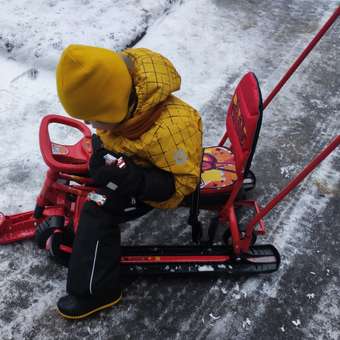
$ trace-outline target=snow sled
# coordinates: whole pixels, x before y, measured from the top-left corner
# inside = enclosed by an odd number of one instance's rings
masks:
[[[189,222],[192,226],[192,236],[195,246],[161,246],[157,245],[129,247],[122,247],[122,269],[125,274],[153,273],[166,273],[225,272],[250,273],[275,271],[279,267],[280,257],[276,249],[270,245],[254,245],[257,235],[266,231],[262,220],[250,229],[240,230],[235,211],[240,205],[259,212],[259,207],[255,201],[238,199],[241,190],[251,190],[255,185],[255,177],[250,170],[252,157],[254,153],[262,119],[262,101],[257,79],[253,73],[247,73],[237,87],[227,114],[226,131],[218,145],[204,149],[202,165],[201,184],[195,193],[184,203],[190,206]],[[84,203],[96,189],[88,175],[88,161],[92,153],[91,132],[86,125],[79,121],[58,115],[47,115],[41,122],[39,137],[42,156],[49,168],[41,191],[37,199],[35,210],[27,215],[11,217],[3,217],[2,229],[8,223],[8,231],[12,229],[14,233],[5,232],[8,241],[34,236],[39,247],[47,249],[56,260],[66,264],[72,249],[72,241],[77,231],[80,212]],[[54,123],[67,125],[79,130],[83,135],[80,141],[73,146],[57,144],[50,140],[49,125]],[[209,240],[203,240],[203,228],[198,219],[198,208],[218,210],[218,219],[213,220],[208,229]],[[214,245],[214,233],[218,223],[227,223],[228,227],[224,235],[226,245]],[[22,221],[14,221],[20,216]]]
[[[123,275],[168,274],[253,274],[275,272],[280,266],[280,255],[276,248],[269,244],[260,245],[256,244],[258,236],[264,234],[266,229],[263,218],[323,160],[340,144],[340,135],[336,136],[292,181],[263,208],[255,200],[243,199],[247,192],[255,187],[256,179],[251,169],[251,165],[260,131],[263,111],[323,35],[340,14],[340,6],[337,9],[263,103],[259,85],[255,75],[250,72],[243,76],[236,88],[226,114],[226,130],[218,145],[204,148],[201,172],[201,183],[195,192],[182,203],[191,209],[188,222],[192,228],[192,245],[167,246],[163,245],[133,246],[122,246],[121,266]],[[39,247],[47,250],[56,261],[66,265],[72,250],[72,243],[77,231],[81,208],[95,190],[88,172],[88,161],[93,151],[91,133],[88,127],[79,121],[59,115],[47,115],[41,122],[39,137],[41,153],[48,168],[43,186],[37,198],[35,210],[10,216],[0,214],[0,245],[34,237]],[[84,135],[75,145],[64,145],[55,143],[50,139],[49,124],[63,124],[77,129]],[[212,219],[210,225],[204,228],[199,220],[199,209],[206,209],[216,211],[217,217]],[[241,223],[238,211],[248,211],[251,216],[247,223]],[[223,225],[225,229],[221,240],[215,240],[217,225]]]

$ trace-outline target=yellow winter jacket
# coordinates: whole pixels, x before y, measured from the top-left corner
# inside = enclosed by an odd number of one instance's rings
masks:
[[[152,206],[159,208],[173,208],[179,205],[185,196],[193,192],[199,183],[202,146],[202,125],[199,113],[193,108],[170,93],[179,89],[181,79],[171,62],[161,55],[150,50],[142,48],[126,49],[123,54],[127,55],[134,63],[133,85],[135,88],[138,99],[138,103],[133,115],[138,115],[153,108],[162,101],[160,116],[151,128],[137,139],[131,140],[108,131],[96,130],[107,149],[130,156],[137,163],[145,166],[152,165],[174,174],[176,188],[176,192],[169,200],[162,202],[146,202]]]

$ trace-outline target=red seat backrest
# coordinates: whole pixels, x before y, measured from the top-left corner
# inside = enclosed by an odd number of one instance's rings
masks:
[[[231,143],[232,150],[235,156],[236,171],[239,178],[245,174],[249,169],[252,158],[256,145],[262,118],[262,101],[260,89],[256,77],[253,73],[248,72],[241,80],[237,86],[231,102],[227,112],[226,122],[229,139]]]

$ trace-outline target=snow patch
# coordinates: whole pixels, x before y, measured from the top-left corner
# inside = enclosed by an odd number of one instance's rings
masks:
[[[198,267],[198,271],[203,272],[210,271],[214,271],[214,267],[209,265],[201,265]]]

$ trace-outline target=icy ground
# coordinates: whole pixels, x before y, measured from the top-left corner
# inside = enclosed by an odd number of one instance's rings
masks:
[[[205,145],[216,143],[223,131],[226,108],[234,88],[244,73],[251,69],[257,75],[265,98],[292,62],[339,4],[339,0],[249,0],[245,1],[221,0],[34,0],[0,0],[0,151],[0,210],[9,214],[32,209],[46,170],[40,155],[37,134],[41,117],[50,112],[64,114],[56,96],[54,69],[61,50],[70,43],[83,43],[117,49],[133,46],[147,47],[163,53],[171,59],[182,75],[182,88],[178,95],[201,111],[205,127]],[[0,247],[0,339],[7,339],[328,339],[340,339],[340,208],[340,164],[338,151],[330,156],[305,182],[266,218],[268,234],[260,243],[272,242],[282,254],[282,266],[277,273],[248,278],[184,279],[137,280],[126,286],[123,302],[118,306],[89,320],[73,323],[61,319],[54,310],[57,299],[64,294],[66,270],[54,264],[30,240]],[[339,19],[266,111],[253,168],[259,184],[252,195],[264,204],[333,137],[340,132],[340,40]],[[140,220],[122,226],[124,243],[184,243],[190,241],[190,230],[186,224],[187,210],[181,209],[174,211],[155,211]],[[71,134],[63,129],[55,131],[55,137],[62,141]]]

